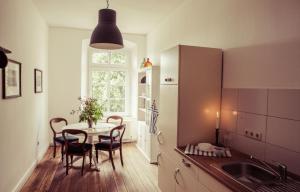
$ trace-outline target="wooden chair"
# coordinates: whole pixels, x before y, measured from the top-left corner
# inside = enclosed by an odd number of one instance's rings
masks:
[[[73,162],[73,156],[82,156],[83,158],[81,171],[81,175],[83,175],[83,171],[84,167],[86,154],[89,153],[90,165],[91,168],[92,152],[92,144],[86,143],[87,138],[87,134],[85,131],[76,129],[65,129],[67,130],[63,130],[62,134],[66,141],[65,144],[66,164],[66,175],[68,175],[69,165],[69,156],[71,156],[71,165]],[[84,135],[83,142],[74,143],[67,140],[67,134],[78,135]]]
[[[115,166],[113,161],[113,157],[112,154],[114,151],[119,149],[120,153],[120,157],[122,166],[123,166],[122,145],[122,140],[125,130],[125,125],[119,125],[111,130],[110,133],[110,139],[108,140],[102,140],[99,143],[95,144],[96,156],[97,162],[98,160],[98,150],[107,151],[109,152],[109,157],[112,164],[113,169],[115,170]],[[116,131],[120,133],[120,136],[116,137],[113,136]]]
[[[66,125],[68,125],[68,123],[66,119],[62,118],[54,118],[50,120],[50,126],[53,133],[53,143],[54,147],[53,154],[54,159],[56,155],[56,143],[62,144],[61,145],[61,158],[63,162],[64,156],[64,148],[65,140],[61,134],[62,132],[60,129],[59,131],[55,130],[54,126],[55,122],[57,124],[62,122]],[[76,137],[70,135],[65,138],[70,142],[78,142],[79,139]],[[59,135],[61,136],[58,136]]]
[[[120,116],[119,116],[113,115],[115,116],[111,116],[107,117],[106,122],[109,123],[111,118],[112,120],[116,121],[119,121],[119,125],[122,125],[123,123],[123,118]],[[110,135],[109,133],[107,134],[102,134],[98,136],[99,140],[100,143],[102,138],[104,140],[108,140],[110,139]],[[115,131],[113,137],[115,138],[119,136],[120,134],[120,132],[119,131]]]

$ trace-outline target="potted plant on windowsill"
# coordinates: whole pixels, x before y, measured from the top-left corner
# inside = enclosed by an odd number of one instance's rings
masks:
[[[83,98],[79,97],[80,105],[78,109],[76,110],[72,110],[71,114],[75,114],[78,113],[79,115],[79,122],[87,122],[89,128],[92,128],[94,123],[96,126],[97,121],[103,117],[103,110],[102,106],[98,103],[97,99],[93,98]]]

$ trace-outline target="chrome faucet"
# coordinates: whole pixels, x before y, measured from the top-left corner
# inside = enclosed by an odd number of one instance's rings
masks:
[[[287,179],[287,166],[285,164],[277,163],[278,169],[279,169],[280,179],[284,181],[288,180]]]
[[[287,179],[287,166],[284,164],[278,162],[274,162],[277,164],[278,170],[276,170],[270,166],[270,165],[263,161],[258,159],[259,158],[254,158],[251,154],[250,159],[253,160],[254,160],[258,162],[263,165],[276,175],[281,181],[286,181]]]

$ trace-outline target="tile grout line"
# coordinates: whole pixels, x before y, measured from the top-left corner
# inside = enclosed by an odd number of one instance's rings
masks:
[[[264,135],[265,133],[264,148],[264,161],[266,161],[267,149],[267,143],[268,127],[268,122],[269,106],[269,89],[267,89],[267,105],[266,114],[267,114],[265,122],[265,131]]]

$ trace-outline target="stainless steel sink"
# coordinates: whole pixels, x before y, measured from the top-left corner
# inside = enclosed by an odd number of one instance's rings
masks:
[[[229,175],[236,179],[236,180],[240,181],[244,183],[255,184],[267,184],[272,183],[277,180],[278,180],[278,178],[275,174],[268,170],[264,168],[253,163],[247,162],[233,162],[235,163],[230,163],[221,165],[221,169]]]
[[[238,162],[233,162],[221,164],[213,164],[212,166],[216,168],[224,174],[230,177],[246,187],[252,191],[263,192],[283,191],[286,192],[300,192],[300,182],[294,180],[290,178],[283,182],[279,178],[276,174],[266,168],[259,165],[253,162],[249,161],[250,162],[244,161],[240,161]]]

